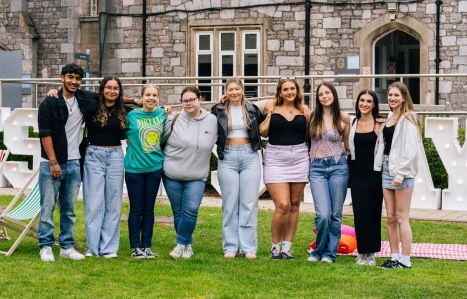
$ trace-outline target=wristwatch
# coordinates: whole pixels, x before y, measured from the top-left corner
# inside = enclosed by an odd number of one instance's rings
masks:
[[[51,166],[58,164],[58,161],[54,161],[56,162],[50,163],[50,167]]]
[[[134,102],[134,104],[137,105],[138,98],[137,100],[135,97]]]

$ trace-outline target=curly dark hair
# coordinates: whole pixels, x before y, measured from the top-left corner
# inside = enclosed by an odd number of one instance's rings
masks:
[[[70,64],[68,64],[63,67],[61,73],[61,75],[65,76],[66,75],[69,73],[70,74],[74,74],[78,75],[82,78],[86,77],[85,76],[85,74],[83,68],[74,63]]]
[[[120,90],[113,109],[113,113],[117,115],[120,122],[120,127],[122,130],[128,128],[128,120],[126,115],[126,111],[124,107],[123,100],[123,90],[121,82],[119,78],[115,76],[110,75],[103,78],[99,88],[99,101],[98,108],[93,120],[101,122],[101,126],[103,127],[107,124],[108,116],[108,112],[105,105],[104,90],[105,86],[108,81],[115,80],[118,84]]]

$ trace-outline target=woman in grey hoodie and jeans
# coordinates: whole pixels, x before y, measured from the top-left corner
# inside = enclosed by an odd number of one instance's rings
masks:
[[[174,224],[177,235],[177,245],[170,254],[174,258],[189,258],[193,255],[192,244],[192,235],[196,226],[198,210],[204,194],[206,180],[209,170],[209,164],[212,150],[218,136],[217,118],[201,108],[201,93],[195,86],[188,86],[182,91],[181,98],[183,109],[180,113],[173,113],[167,117],[163,134],[162,141],[167,140],[166,146],[164,150],[164,157],[163,168],[164,172],[163,181],[171,206],[174,216]]]

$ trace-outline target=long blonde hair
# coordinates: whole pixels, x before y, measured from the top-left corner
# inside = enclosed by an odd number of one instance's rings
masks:
[[[404,83],[400,82],[395,82],[388,86],[387,93],[389,94],[390,89],[397,88],[400,92],[405,101],[402,104],[399,117],[395,121],[395,126],[403,115],[407,120],[408,120],[414,125],[416,126],[419,131],[420,136],[422,139],[422,129],[419,121],[415,113],[414,108],[413,102],[407,87]],[[393,107],[390,107],[390,110],[393,111]]]
[[[249,129],[251,128],[248,125],[247,118],[249,119],[248,115],[246,112],[246,101],[244,93],[244,91],[241,98],[242,115],[243,121],[245,126]],[[231,107],[230,99],[225,100],[226,111],[227,115],[229,124],[229,130],[231,131],[233,130],[232,126]],[[227,92],[227,88],[229,84],[234,83],[241,87],[244,90],[244,86],[242,82],[239,78],[235,77],[231,77],[226,81],[225,88],[225,92]]]

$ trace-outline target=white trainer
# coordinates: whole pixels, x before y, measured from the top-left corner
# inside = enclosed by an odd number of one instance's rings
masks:
[[[360,254],[360,252],[357,256],[356,260],[356,264],[359,265],[366,265],[366,259],[367,255],[365,254]]]
[[[85,259],[85,256],[76,251],[74,248],[66,249],[61,248],[60,251],[60,257],[67,258],[75,260],[78,260]]]
[[[52,250],[52,248],[48,246],[41,248],[40,252],[41,260],[45,262],[54,261],[55,261],[54,256]]]
[[[365,259],[365,265],[372,266],[376,266],[375,255],[374,253],[370,253],[369,255],[368,253]]]
[[[183,254],[185,247],[184,245],[180,244],[177,243],[177,245],[173,250],[173,251],[169,253],[171,257],[175,258],[173,259],[181,258]]]
[[[323,257],[321,260],[321,262],[330,263],[330,264],[334,263],[331,259],[327,257]]]
[[[186,258],[187,259],[194,255],[191,245],[186,245],[182,253],[182,258]]]
[[[315,262],[319,261],[319,259],[311,255],[310,256],[307,260],[307,261],[311,262]]]
[[[85,255],[85,257],[94,257],[94,255],[92,253],[88,252],[86,252]]]
[[[106,258],[117,258],[117,254],[113,253],[105,253],[103,256]]]

